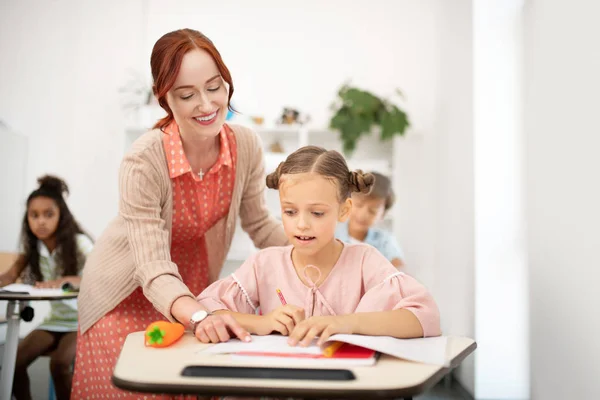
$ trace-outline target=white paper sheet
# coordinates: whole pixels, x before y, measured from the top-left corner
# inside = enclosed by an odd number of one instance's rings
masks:
[[[43,288],[36,288],[31,285],[16,283],[15,283],[1,287],[0,286],[0,290],[8,291],[13,292],[26,292],[31,295],[46,296],[61,296],[65,293],[59,288],[51,289],[47,288],[41,289]]]
[[[330,341],[340,341],[375,350],[381,353],[408,360],[418,362],[442,366],[449,366],[449,361],[446,355],[448,341],[447,337],[407,339],[401,339],[385,336],[371,336],[338,334],[331,336]],[[253,352],[295,354],[310,354],[317,355],[323,351],[314,343],[309,347],[292,347],[287,344],[288,337],[279,335],[257,336],[252,335],[252,342],[246,343],[233,339],[227,342],[214,345],[201,351],[204,354],[224,354],[242,352]]]
[[[217,344],[200,351],[205,354],[224,354],[242,352],[272,353],[293,354],[301,354],[318,355],[322,353],[321,347],[317,346],[315,340],[311,346],[305,347],[296,346],[292,347],[287,344],[288,336],[274,335],[260,336],[252,335],[252,341],[247,343],[241,341],[237,339],[232,339],[227,342]]]

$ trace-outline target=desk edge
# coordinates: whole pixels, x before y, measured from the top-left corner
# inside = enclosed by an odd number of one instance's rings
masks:
[[[469,355],[477,348],[477,344],[475,341],[453,358],[450,367],[441,367],[431,377],[417,385],[401,388],[390,389],[356,390],[351,391],[343,390],[315,389],[306,388],[301,390],[289,388],[252,387],[246,386],[235,387],[222,385],[208,386],[197,389],[191,386],[187,387],[179,384],[166,384],[140,383],[119,378],[113,374],[111,379],[113,384],[120,389],[138,392],[149,393],[188,394],[198,395],[228,395],[232,396],[241,395],[250,396],[254,395],[263,396],[319,397],[370,398],[387,398],[413,396],[421,394],[434,385],[444,376],[459,365]],[[226,394],[224,389],[228,389]]]

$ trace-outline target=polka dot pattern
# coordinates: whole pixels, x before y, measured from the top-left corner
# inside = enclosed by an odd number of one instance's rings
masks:
[[[163,143],[167,157],[173,189],[173,210],[171,256],[173,262],[177,264],[183,280],[194,294],[198,294],[208,286],[208,255],[204,234],[218,221],[226,216],[229,210],[233,191],[237,153],[233,131],[225,125],[220,134],[220,153],[217,161],[201,179],[193,172],[184,154],[180,136],[176,125],[173,124],[166,128]],[[160,399],[195,399],[195,396],[142,395],[138,393],[123,391],[112,385],[111,378],[113,369],[127,334],[132,332],[145,330],[152,321],[165,319],[145,297],[141,288],[137,288],[132,294],[83,334],[78,335],[76,362],[71,399],[97,399],[110,398],[133,399],[145,398]]]

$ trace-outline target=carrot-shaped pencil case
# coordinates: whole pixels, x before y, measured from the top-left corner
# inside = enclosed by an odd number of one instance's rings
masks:
[[[145,333],[145,345],[151,347],[158,347],[156,348],[168,347],[180,339],[184,335],[185,328],[182,324],[165,321],[156,321],[147,326]]]

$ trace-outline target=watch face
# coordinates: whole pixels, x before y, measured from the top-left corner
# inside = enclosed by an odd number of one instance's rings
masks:
[[[196,312],[191,316],[191,321],[195,323],[195,322],[199,322],[206,318],[208,315],[207,311],[201,310]]]

